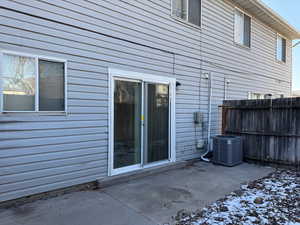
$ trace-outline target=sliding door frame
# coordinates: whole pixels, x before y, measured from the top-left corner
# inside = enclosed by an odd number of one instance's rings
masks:
[[[176,161],[176,115],[175,111],[176,97],[176,79],[174,78],[154,75],[143,73],[121,70],[117,69],[109,68],[109,126],[108,155],[108,176],[112,176],[146,168],[148,168]],[[142,159],[141,164],[117,169],[114,169],[114,109],[114,81],[117,79],[122,80],[126,80],[134,82],[138,81],[142,82],[142,96],[144,96],[144,82],[163,84],[169,85],[169,110],[170,108],[169,117],[169,129],[170,127],[169,136],[169,158],[170,159],[149,164],[143,165],[142,161],[144,156],[142,147],[143,148],[144,143],[141,139],[142,146],[141,147],[141,155]],[[142,120],[144,120],[145,113],[144,112],[144,101],[142,98]],[[141,134],[143,138],[143,128]],[[144,123],[144,121],[141,122]]]

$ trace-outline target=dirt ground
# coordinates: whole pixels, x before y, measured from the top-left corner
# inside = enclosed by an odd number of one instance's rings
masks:
[[[179,211],[176,217],[177,221],[177,225],[209,225],[213,224],[224,225],[249,225],[253,224],[268,225],[300,225],[300,173],[292,170],[277,170],[266,177],[250,182],[246,185],[242,185],[240,189],[228,195],[224,198],[219,200],[205,208],[194,212],[189,212],[185,210]]]

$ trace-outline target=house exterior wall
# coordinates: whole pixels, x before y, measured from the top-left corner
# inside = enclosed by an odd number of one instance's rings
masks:
[[[0,49],[59,58],[67,60],[68,68],[67,97],[68,107],[67,114],[29,113],[8,113],[0,115],[0,202],[25,196],[105,178],[108,173],[108,69],[113,68],[150,74],[174,77],[182,84],[176,92],[176,160],[180,161],[199,157],[194,141],[206,137],[208,104],[208,82],[203,73],[208,72],[213,75],[212,118],[212,135],[219,133],[219,106],[224,98],[224,78],[230,80],[227,90],[227,99],[246,99],[249,92],[283,94],[290,95],[291,87],[291,48],[292,42],[288,40],[287,64],[276,62],[276,32],[252,17],[252,48],[248,49],[234,44],[234,7],[229,1],[217,0],[202,0],[202,28],[199,29],[171,18],[171,0],[152,1],[136,0],[89,1],[81,0],[13,0],[2,0],[0,4]],[[194,127],[193,114],[196,110],[205,113],[205,125],[203,129]]]

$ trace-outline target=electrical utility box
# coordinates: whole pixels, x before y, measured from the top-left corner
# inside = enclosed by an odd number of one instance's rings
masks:
[[[217,136],[213,138],[213,163],[231,167],[242,163],[243,161],[243,156],[242,141],[241,137],[235,136],[230,136],[220,135],[222,136]]]
[[[203,120],[203,113],[199,112],[194,112],[194,123],[200,125],[198,124],[202,124]]]

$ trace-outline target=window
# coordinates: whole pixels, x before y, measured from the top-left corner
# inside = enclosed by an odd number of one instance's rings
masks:
[[[278,97],[276,96],[280,97],[282,97],[285,95],[279,94],[281,95],[265,94],[252,92],[248,92],[248,99],[256,100],[259,99],[272,99]]]
[[[265,97],[265,95],[260,93],[248,92],[248,99],[264,99]]]
[[[241,45],[243,45],[249,47],[251,46],[251,17],[250,17],[241,11],[237,9],[235,11],[235,42]]]
[[[34,56],[29,56],[19,55],[12,53],[2,53],[2,80],[3,78],[2,87],[2,111],[7,112],[22,112],[65,111],[65,62],[47,59]]]
[[[277,60],[282,62],[286,62],[286,39],[285,39],[279,35],[277,35]]]
[[[201,26],[201,0],[172,0],[172,16],[173,16],[180,19],[195,25],[200,26]]]

